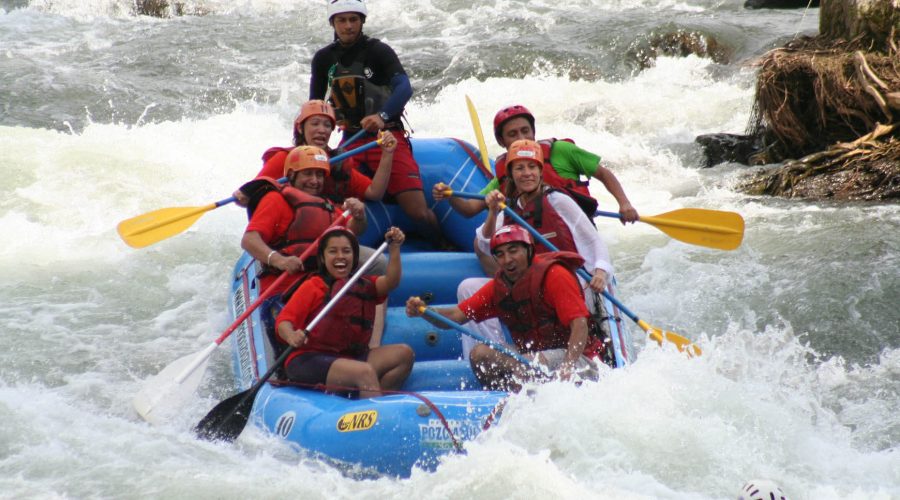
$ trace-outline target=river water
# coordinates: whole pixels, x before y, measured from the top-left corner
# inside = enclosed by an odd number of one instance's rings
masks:
[[[311,54],[331,39],[322,1],[200,0],[186,2],[186,11],[205,14],[160,19],[134,15],[130,0],[2,0],[0,12],[0,226],[4,235],[0,260],[0,498],[511,498],[733,498],[745,480],[761,477],[777,481],[792,498],[900,498],[900,206],[896,203],[837,203],[768,199],[739,194],[732,187],[747,168],[728,164],[705,170],[693,137],[701,133],[743,131],[751,111],[756,56],[796,35],[816,33],[819,11],[745,11],[740,0],[487,0],[483,2],[372,0],[366,31],[389,42],[400,55],[417,91],[407,115],[418,137],[452,136],[474,142],[463,96],[475,101],[486,131],[495,110],[518,101],[537,114],[539,137],[568,137],[603,156],[643,215],[687,207],[737,211],[747,220],[745,240],[737,251],[723,252],[678,243],[646,224],[623,227],[609,220],[597,221],[617,267],[621,299],[646,322],[689,336],[706,350],[697,360],[647,344],[635,327],[643,351],[635,365],[580,388],[553,383],[512,399],[499,425],[431,473],[417,471],[408,479],[355,480],[250,430],[233,445],[197,441],[190,428],[216,403],[233,392],[229,354],[224,346],[213,356],[205,383],[174,421],[154,428],[139,419],[129,402],[144,380],[174,360],[203,348],[227,326],[228,273],[238,255],[245,214],[232,206],[208,213],[185,233],[138,251],[123,244],[114,228],[123,219],[162,207],[203,205],[225,197],[258,169],[263,149],[289,143],[291,119],[307,93]],[[712,35],[731,52],[727,64],[698,57],[662,57],[642,71],[636,55],[654,33],[694,29]],[[592,186],[606,210],[616,207],[602,186]]]

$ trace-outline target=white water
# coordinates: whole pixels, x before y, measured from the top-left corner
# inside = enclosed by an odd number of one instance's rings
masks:
[[[692,137],[705,132],[742,132],[752,103],[753,69],[739,64],[725,69],[698,57],[660,59],[655,67],[633,75],[570,80],[567,71],[537,63],[523,79],[503,76],[503,68],[480,70],[467,52],[478,48],[466,35],[482,27],[472,19],[547,21],[541,30],[555,33],[572,23],[555,4],[498,1],[474,7],[455,3],[372,1],[369,7],[397,13],[395,28],[373,15],[367,28],[397,44],[418,88],[417,67],[434,68],[430,47],[415,44],[410,32],[420,30],[451,49],[453,62],[407,110],[417,136],[454,136],[474,142],[463,96],[474,100],[487,133],[494,110],[516,101],[526,104],[538,117],[538,136],[568,137],[604,157],[641,213],[652,215],[687,206],[740,212],[748,225],[743,246],[730,253],[676,243],[649,225],[622,226],[610,220],[597,221],[618,268],[621,299],[644,320],[699,341],[705,356],[690,360],[648,344],[635,365],[578,388],[553,383],[511,400],[500,424],[433,473],[416,472],[409,480],[354,481],[249,429],[234,446],[197,441],[189,430],[215,403],[233,393],[227,347],[215,354],[202,390],[173,422],[155,429],[141,422],[129,402],[144,380],[179,357],[202,349],[226,327],[227,275],[236,256],[245,216],[232,206],[206,213],[188,232],[139,251],[122,244],[114,229],[120,220],[158,208],[206,204],[225,197],[258,168],[262,150],[287,143],[291,118],[306,89],[309,48],[291,45],[292,58],[261,66],[275,42],[263,40],[201,60],[221,60],[232,80],[242,74],[237,59],[258,69],[243,77],[268,93],[268,99],[236,98],[207,106],[186,100],[180,116],[161,90],[153,90],[133,113],[117,90],[132,76],[103,75],[104,85],[63,98],[48,92],[41,124],[15,108],[37,79],[16,77],[23,61],[52,68],[59,39],[91,39],[99,58],[127,31],[153,30],[172,38],[166,27],[180,24],[189,36],[214,39],[223,26],[286,36],[268,21],[320,15],[318,2],[203,2],[217,14],[200,18],[136,19],[123,2],[34,2],[29,9],[0,13],[0,33],[7,44],[18,29],[33,33],[0,51],[0,76],[10,107],[0,107],[0,227],[6,235],[0,258],[0,498],[236,498],[240,497],[365,498],[723,498],[734,497],[744,480],[760,477],[776,480],[792,498],[900,498],[900,312],[900,207],[896,204],[830,204],[748,197],[731,189],[743,169],[728,165],[702,170]],[[580,2],[566,4],[593,20],[610,17],[639,26],[655,24],[651,17],[694,13],[693,21],[722,26],[726,40],[737,25],[773,38],[816,26],[815,10],[800,24],[802,12],[746,14],[736,3]],[[89,62],[75,61],[70,68],[42,70],[49,82],[84,81]],[[159,77],[146,83],[190,95],[188,80]],[[328,38],[317,20],[297,26],[316,31],[316,46]],[[615,204],[600,185],[592,187],[607,209]],[[491,44],[508,44],[510,33],[489,33]],[[581,46],[570,42],[544,49],[577,52]],[[70,116],[73,130],[52,116]],[[71,99],[85,103],[76,114]],[[492,155],[500,149],[487,137]]]

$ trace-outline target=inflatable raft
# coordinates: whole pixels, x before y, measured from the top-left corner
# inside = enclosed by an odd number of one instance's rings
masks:
[[[461,451],[465,442],[475,438],[497,419],[507,393],[483,390],[462,355],[460,334],[453,330],[438,330],[423,319],[405,317],[404,303],[408,296],[429,294],[435,306],[456,304],[456,287],[463,278],[484,275],[472,249],[474,230],[484,221],[484,214],[468,220],[453,211],[446,202],[433,205],[428,188],[426,193],[448,239],[466,252],[437,252],[427,243],[411,239],[404,245],[402,282],[390,297],[382,343],[406,343],[415,350],[416,364],[400,393],[359,400],[276,382],[263,385],[255,400],[250,423],[295,445],[301,451],[364,475],[371,473],[407,477],[415,466],[433,471],[442,455]],[[482,170],[471,145],[451,139],[413,139],[413,152],[422,169],[423,184],[428,187],[442,180],[458,191],[476,192],[486,185],[491,174]],[[249,389],[270,366],[275,356],[258,308],[235,332],[231,339],[236,386],[241,390]],[[235,319],[259,296],[255,262],[245,253],[234,268],[230,311]],[[367,204],[368,228],[360,242],[376,248],[388,227],[394,224],[409,232],[413,227],[396,205]],[[631,351],[631,339],[614,307],[606,302],[610,329],[614,339],[617,366],[627,364]]]

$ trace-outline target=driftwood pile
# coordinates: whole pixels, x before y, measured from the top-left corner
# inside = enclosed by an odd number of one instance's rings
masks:
[[[766,164],[801,157],[777,169],[759,174],[744,182],[741,188],[749,193],[796,197],[875,200],[900,197],[900,55],[896,34],[893,30],[883,51],[871,51],[862,39],[829,41],[821,37],[799,38],[765,55],[760,62],[755,105],[748,131],[753,136],[762,138],[762,148],[750,158],[750,164]]]

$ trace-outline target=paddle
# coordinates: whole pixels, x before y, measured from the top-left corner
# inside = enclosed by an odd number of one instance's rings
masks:
[[[732,250],[738,247],[741,243],[744,231],[744,221],[739,214],[732,212],[694,208],[684,208],[654,216],[640,216],[640,221],[652,225],[671,237],[683,242],[700,246],[725,250]],[[445,194],[462,198],[483,200],[485,196],[477,193],[455,192],[448,189]],[[614,212],[598,211],[594,215],[621,219],[621,214]]]
[[[125,243],[134,248],[142,248],[178,234],[186,230],[205,213],[235,201],[236,197],[230,197],[205,206],[189,207],[176,207],[159,209],[120,222],[117,227],[117,231]],[[380,141],[373,141],[357,148],[329,159],[329,163],[333,164],[354,155],[375,147]],[[283,177],[277,181],[283,183],[287,182],[287,178]]]
[[[651,326],[639,318],[617,299],[606,291],[602,290],[601,294],[611,302],[636,323],[655,341],[662,345],[663,340],[674,343],[681,352],[689,347],[692,349],[685,351],[690,355],[702,355],[701,349],[692,343],[686,338],[673,332],[664,330]],[[520,225],[528,230],[539,242],[552,251],[559,250],[539,232],[520,216],[506,205],[501,203],[504,213],[513,219]],[[617,335],[612,335],[618,366],[623,366],[623,361],[619,359],[621,350]],[[587,281],[591,281],[591,275],[583,268],[579,268],[577,274]]]
[[[640,216],[639,221],[652,225],[671,237],[683,242],[700,246],[725,250],[734,250],[740,246],[744,232],[744,221],[740,214],[733,212],[694,208],[684,208],[653,216]],[[614,212],[597,211],[594,215],[621,219],[621,214]]]
[[[483,133],[480,124],[480,120],[472,100],[467,95],[465,96],[471,122],[477,139],[482,162],[487,172],[494,172],[491,167],[485,142]]]
[[[531,367],[531,361],[518,353],[513,351],[504,345],[500,344],[475,333],[449,318],[442,315],[430,308],[420,306],[419,309],[424,315],[441,322],[463,334],[467,335],[472,338],[491,347],[495,350],[515,359],[520,362]]]
[[[133,399],[133,407],[143,419],[153,424],[159,423],[157,416],[166,414],[170,409],[183,403],[194,393],[202,380],[209,359],[214,350],[222,343],[267,299],[273,295],[275,290],[279,289],[280,284],[293,275],[284,272],[246,308],[218,338],[201,351],[184,356],[167,366],[155,376],[147,380]],[[318,239],[298,257],[304,261],[316,251]],[[343,212],[329,227],[340,225],[350,218]],[[163,407],[158,406],[164,401]]]
[[[361,137],[367,132],[366,129],[361,129],[347,139],[342,141],[338,146],[336,150],[340,152],[348,145],[359,139]]]
[[[194,430],[199,438],[210,440],[220,440],[231,442],[238,437],[246,425],[256,396],[261,388],[278,368],[295,349],[289,348],[281,355],[250,389],[237,394],[219,403],[198,423]],[[307,326],[305,330],[312,330],[318,323],[385,250],[390,242],[385,241],[346,283],[339,291]]]

